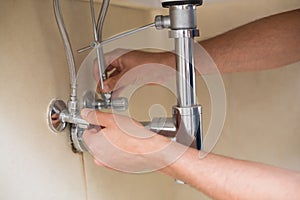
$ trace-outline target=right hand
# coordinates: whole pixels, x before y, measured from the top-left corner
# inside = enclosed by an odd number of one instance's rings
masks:
[[[117,49],[105,55],[106,62],[107,66],[106,72],[109,76],[104,82],[104,87],[103,91],[98,85],[98,92],[108,92],[118,90],[123,88],[128,85],[133,84],[140,75],[141,74],[134,74],[135,78],[131,75],[130,79],[127,79],[118,84],[117,84],[121,77],[129,71],[134,68],[142,65],[149,64],[160,64],[168,66],[174,69],[175,67],[175,54],[168,52],[157,53],[141,51],[142,50],[135,50]],[[167,74],[161,74],[161,73],[157,75],[164,77]],[[98,74],[96,66],[95,68],[95,74]]]
[[[83,139],[90,152],[93,156],[96,164],[98,165],[107,167],[111,169],[128,173],[135,173],[150,172],[162,169],[176,161],[187,149],[187,148],[172,141],[168,138],[162,136],[148,130],[137,122],[127,117],[110,113],[106,113],[88,109],[83,109],[81,113],[82,118],[91,124],[102,127],[100,130],[92,129],[86,130],[83,135]]]

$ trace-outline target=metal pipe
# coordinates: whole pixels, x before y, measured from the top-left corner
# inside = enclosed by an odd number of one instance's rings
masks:
[[[97,37],[100,43],[101,41],[102,43],[103,37],[102,35],[103,31],[103,27],[105,19],[107,12],[110,2],[110,0],[103,0],[101,9],[99,15],[97,23]]]
[[[171,3],[169,8],[170,16],[170,28],[169,37],[174,38],[175,42],[176,63],[177,77],[177,89],[178,101],[177,106],[173,106],[173,116],[175,120],[177,130],[176,141],[185,145],[193,146],[200,150],[202,147],[202,121],[201,106],[197,104],[195,76],[194,61],[194,57],[193,53],[194,49],[194,37],[200,36],[197,28],[196,19],[196,5],[192,4],[184,4],[174,5],[175,2]]]
[[[150,23],[150,24],[137,28],[127,31],[123,32],[105,40],[102,40],[99,45],[103,46],[104,45],[114,41],[122,38],[144,30],[155,26],[155,23]],[[90,45],[77,50],[78,53],[81,53],[85,51],[89,50],[93,48],[95,48],[95,43],[93,43]]]
[[[71,90],[71,97],[72,99],[76,99],[77,93],[77,88],[76,71],[74,57],[72,50],[72,49],[68,35],[66,31],[65,25],[64,23],[59,0],[53,0],[53,4],[56,21],[63,41],[66,53],[68,63],[69,67],[70,78]]]
[[[98,42],[98,39],[97,26],[95,18],[94,4],[93,0],[90,0],[90,6],[91,14],[92,24],[94,37],[94,41],[97,42]]]
[[[105,62],[103,50],[102,45],[101,47],[100,45],[96,47],[97,61],[99,74],[99,78],[100,86],[103,91],[104,88],[104,80],[106,79],[105,68]]]
[[[142,27],[137,28],[121,33],[117,35],[113,36],[112,37],[102,41],[101,44],[102,45],[104,45],[111,42],[133,34],[155,26],[155,23],[151,23],[144,26],[140,26]]]
[[[176,38],[175,41],[176,62],[177,76],[177,82],[178,102],[178,106],[183,107],[191,106],[196,105],[195,73],[194,64],[193,50],[194,48],[193,39],[191,38]]]
[[[102,41],[102,34],[104,21],[106,16],[110,0],[104,0],[100,11],[98,21],[96,25],[96,22],[95,17],[94,4],[93,0],[90,0],[91,15],[93,28],[94,37],[94,41],[97,45],[98,44]],[[103,91],[104,88],[104,80],[106,79],[105,68],[105,60],[102,46],[99,45],[97,46],[96,47],[97,61],[99,74],[99,78],[100,86]]]

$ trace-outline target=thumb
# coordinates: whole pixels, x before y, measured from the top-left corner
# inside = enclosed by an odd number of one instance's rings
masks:
[[[108,127],[112,125],[114,121],[111,113],[105,113],[91,109],[83,109],[81,112],[81,117],[89,123],[95,125],[101,126],[104,127]]]

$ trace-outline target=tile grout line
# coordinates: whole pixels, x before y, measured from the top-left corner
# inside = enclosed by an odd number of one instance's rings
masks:
[[[86,173],[85,162],[83,152],[81,156],[82,166],[83,178],[84,182],[84,186],[85,196],[86,200],[90,199],[88,197],[88,193],[87,178]]]

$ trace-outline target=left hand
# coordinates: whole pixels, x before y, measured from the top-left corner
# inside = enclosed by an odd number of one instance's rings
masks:
[[[171,149],[166,147],[173,143],[169,139],[154,133],[146,129],[139,123],[127,117],[122,116],[109,113],[105,113],[88,109],[84,109],[81,114],[84,119],[91,124],[103,127],[98,131],[94,129],[86,130],[83,136],[83,140],[89,149],[89,151],[94,157],[96,164],[101,165],[120,171],[134,173],[147,172],[160,169],[168,165],[168,157],[165,157],[166,153]]]
[[[168,52],[149,52],[138,50],[121,49],[117,49],[113,51],[105,54],[106,64],[107,65],[106,72],[108,74],[110,74],[104,82],[104,90],[102,91],[100,86],[97,87],[98,92],[109,92],[114,91],[121,90],[131,84],[135,84],[140,76],[144,76],[143,79],[146,79],[152,82],[157,82],[157,80],[162,80],[169,76],[170,70],[175,74],[175,54]],[[97,61],[95,64],[94,71],[95,77],[98,82],[99,79],[99,74],[97,65]],[[133,72],[121,81],[120,80],[122,77],[130,71]],[[143,69],[136,69],[142,66],[144,66]],[[168,68],[168,71],[161,66],[164,66]],[[152,73],[155,71],[157,73]],[[145,81],[140,81],[143,83]]]

